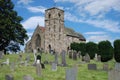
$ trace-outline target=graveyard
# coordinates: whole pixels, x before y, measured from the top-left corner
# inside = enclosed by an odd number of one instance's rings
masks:
[[[66,66],[56,65],[56,69],[54,69],[55,67],[52,69],[52,61],[53,63],[56,59],[55,60],[55,55],[51,54],[42,53],[41,58],[41,63],[44,63],[45,67],[45,68],[40,70],[40,75],[37,75],[36,72],[36,66],[33,66],[34,61],[34,57],[33,53],[21,53],[19,54],[12,54],[3,56],[2,60],[1,58],[0,61],[0,80],[5,80],[5,76],[6,75],[13,75],[11,76],[15,79],[14,80],[89,80],[108,80],[108,71],[104,70],[103,69],[103,65],[104,63],[96,61],[97,60],[90,60],[90,62],[85,62],[81,61],[81,58],[77,58],[77,60],[69,59],[69,57],[67,53],[66,56]],[[113,69],[116,61],[112,60],[108,62],[106,62],[109,66],[109,70]],[[61,55],[58,55],[57,61],[59,65],[60,63],[61,65]],[[20,60],[24,62],[25,62],[26,59],[28,55],[29,57],[29,62],[28,60],[27,64],[22,63],[21,65]],[[5,59],[9,59],[9,64],[2,64],[2,63],[7,60]],[[29,76],[33,78],[31,79],[23,79],[24,76]],[[93,66],[91,67],[88,68],[88,64],[95,64],[94,66],[97,66],[94,68]],[[22,55],[22,58],[20,59],[19,60],[19,55]],[[6,79],[7,80],[12,80],[14,79]],[[45,65],[45,61],[49,63],[47,63]],[[73,77],[74,79],[71,78]]]

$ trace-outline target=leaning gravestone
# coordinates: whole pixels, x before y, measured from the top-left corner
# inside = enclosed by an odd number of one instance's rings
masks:
[[[41,70],[42,72],[40,60],[37,60],[36,67],[36,74],[39,76],[41,76]]]
[[[116,63],[115,66],[115,70],[120,71],[120,63]]]
[[[97,70],[97,68],[96,64],[88,64],[88,70]]]
[[[29,75],[25,75],[24,77],[23,75],[23,80],[34,80],[34,78]]]
[[[14,78],[11,74],[7,74],[6,76],[5,74],[5,80],[14,80]]]
[[[52,71],[57,71],[57,64],[56,63],[52,63]]]
[[[66,80],[76,80],[77,76],[77,67],[72,67],[74,68],[67,69],[66,72]]]
[[[120,72],[114,69],[109,71],[108,72],[108,80],[120,80]]]
[[[62,66],[67,66],[66,61],[66,54],[65,50],[62,50],[61,54],[62,60]]]

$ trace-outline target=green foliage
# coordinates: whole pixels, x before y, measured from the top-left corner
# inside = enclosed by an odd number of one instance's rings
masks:
[[[106,40],[107,41],[103,41],[99,42],[98,46],[99,50],[99,54],[101,55],[101,60],[102,62],[106,62],[113,58],[113,48],[110,42]]]
[[[120,39],[118,39],[114,41],[114,57],[116,61],[116,62],[120,62]]]
[[[70,46],[71,48],[73,50],[79,51],[79,43],[73,42],[73,44],[72,42]]]
[[[92,42],[88,42],[87,44],[86,42],[86,51],[90,56],[91,60],[92,59],[95,57],[95,53],[98,53],[98,47],[96,43]]]
[[[12,0],[0,0],[0,43],[1,47],[0,45],[0,50],[4,50],[6,46],[7,47],[10,43],[10,41],[12,41],[16,43],[19,43],[20,45],[24,45],[24,41],[28,39],[28,37],[26,33],[26,31],[20,23],[22,19],[22,17],[17,15],[17,12],[12,8],[14,8],[14,4],[10,1]]]
[[[86,43],[79,43],[79,51],[81,51],[81,55],[84,56],[85,56],[86,50]]]

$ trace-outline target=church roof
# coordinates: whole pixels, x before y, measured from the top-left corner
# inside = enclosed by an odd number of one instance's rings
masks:
[[[65,27],[65,33],[68,37],[69,36],[78,38],[83,41],[86,41],[85,37],[80,33],[76,32],[72,29],[67,27]]]

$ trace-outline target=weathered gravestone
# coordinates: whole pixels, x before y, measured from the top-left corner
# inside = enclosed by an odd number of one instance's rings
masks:
[[[69,58],[72,59],[72,51],[70,49],[69,54]]]
[[[73,60],[77,60],[77,52],[75,50],[73,53]]]
[[[109,66],[108,63],[104,63],[103,65],[103,69],[104,71],[108,71],[109,70]]]
[[[99,55],[95,54],[95,59],[94,57],[95,61],[98,61],[98,56]]]
[[[23,75],[23,80],[34,80],[34,78],[29,75],[25,75],[24,77]]]
[[[79,58],[81,58],[81,51],[77,51],[79,52],[77,53]]]
[[[57,64],[56,63],[52,63],[52,71],[57,71]]]
[[[62,50],[61,54],[62,60],[62,66],[67,66],[66,61],[66,54],[65,50]]]
[[[14,71],[15,69],[15,64],[16,63],[12,62],[11,61],[10,66],[11,71]]]
[[[116,63],[115,66],[115,70],[120,71],[120,63]]]
[[[37,60],[36,67],[36,74],[39,76],[41,76],[41,71],[42,71],[41,67],[40,60]]]
[[[55,61],[54,61],[58,66],[58,53],[56,51],[54,55],[55,55]]]
[[[97,70],[97,65],[95,64],[88,64],[88,70]]]
[[[66,80],[76,80],[77,76],[77,67],[72,67],[74,68],[67,69],[66,72]]]
[[[114,69],[109,71],[108,72],[108,80],[120,80],[120,71],[118,71]]]
[[[25,59],[27,62],[27,64],[30,60],[30,56],[28,54]]]
[[[8,74],[6,75],[5,76],[5,80],[14,80],[14,79],[13,75],[9,74]]]
[[[100,61],[101,61],[101,55],[98,55],[97,60]]]
[[[85,63],[86,62],[90,62],[90,58],[89,54],[86,54],[84,58]]]
[[[0,59],[4,58],[3,57],[3,53],[5,52],[1,51],[0,52]]]

